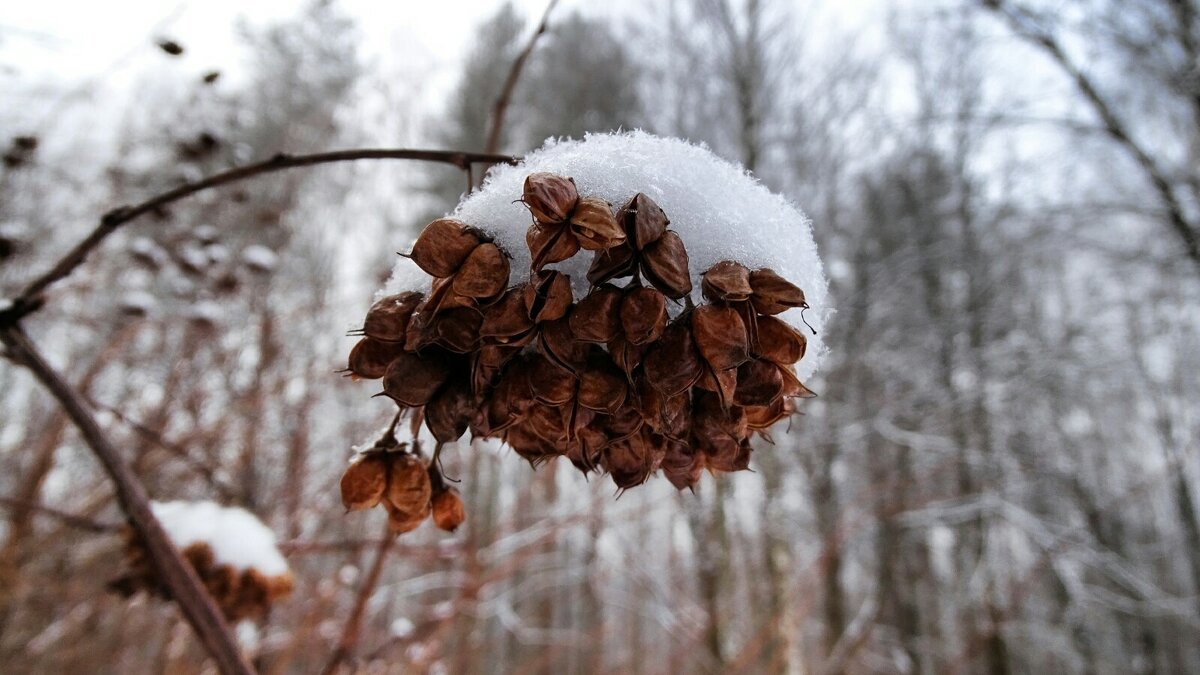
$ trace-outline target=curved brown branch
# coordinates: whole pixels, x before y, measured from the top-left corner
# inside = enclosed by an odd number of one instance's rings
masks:
[[[114,485],[117,498],[131,525],[144,541],[153,567],[221,672],[226,675],[251,675],[254,671],[242,654],[227,623],[192,567],[182,557],[151,510],[147,493],[137,477],[105,435],[85,401],[46,360],[18,326],[0,326],[0,339],[6,347],[9,357],[29,369],[35,377],[58,401],[78,428]]]
[[[361,627],[367,604],[375,589],[381,576],[384,562],[396,537],[388,529],[378,545],[372,566],[360,589],[353,609],[347,620],[338,646],[329,661],[321,671],[322,675],[330,675],[335,672],[338,666],[350,656],[360,637]]]
[[[355,149],[300,155],[278,154],[265,161],[228,170],[198,181],[187,183],[135,205],[118,207],[105,214],[96,228],[66,254],[49,270],[29,283],[7,308],[0,310],[0,327],[14,326],[23,317],[37,310],[43,302],[43,293],[49,286],[67,277],[84,262],[88,254],[121,226],[145,214],[157,211],[170,204],[200,192],[257,176],[289,169],[347,161],[392,159],[437,162],[454,165],[467,172],[476,163],[496,164],[516,162],[511,156],[489,153],[403,149]]]
[[[485,147],[485,153],[494,153],[498,151],[504,120],[511,98],[526,62],[533,51],[539,38],[547,31],[549,18],[558,0],[550,0],[535,31],[524,48],[517,56],[512,65],[499,95],[493,106],[490,128]]]

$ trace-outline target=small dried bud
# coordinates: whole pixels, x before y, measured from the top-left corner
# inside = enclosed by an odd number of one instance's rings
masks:
[[[570,227],[582,248],[593,251],[604,250],[622,243],[626,240],[625,230],[618,222],[612,211],[611,206],[603,199],[587,197],[579,199],[570,219]]]
[[[544,224],[559,224],[567,221],[578,200],[578,193],[573,180],[549,173],[540,172],[528,175],[524,182],[523,198],[525,204],[530,210],[536,220]]]
[[[649,244],[643,249],[641,268],[647,279],[668,298],[679,299],[691,292],[692,284],[688,267],[688,257],[682,240],[674,231],[667,231],[657,240]]]
[[[750,284],[753,290],[751,301],[758,312],[768,315],[776,315],[790,308],[799,307],[807,307],[803,292],[799,288],[770,269],[764,268],[750,272]]]
[[[432,515],[434,523],[438,528],[448,532],[454,532],[466,519],[464,503],[457,489],[453,487],[446,487],[434,493],[432,500]]]
[[[380,502],[387,487],[388,471],[387,463],[381,454],[377,453],[361,457],[352,463],[343,474],[340,483],[341,498],[344,506],[349,512],[371,508]]]
[[[441,278],[450,277],[463,263],[481,242],[479,236],[466,224],[456,220],[444,218],[433,221],[426,226],[415,243],[410,257],[421,269],[432,276]]]
[[[374,303],[368,311],[364,321],[363,332],[367,337],[386,342],[404,342],[407,328],[410,317],[423,300],[423,294],[410,291],[384,297]]]
[[[465,260],[454,275],[452,290],[456,295],[478,299],[491,298],[501,293],[508,284],[509,272],[508,259],[496,245],[491,243],[484,243],[477,246]]]
[[[712,302],[741,302],[749,299],[752,292],[749,280],[750,271],[744,266],[732,261],[723,261],[717,263],[702,275],[701,287],[704,297]]]

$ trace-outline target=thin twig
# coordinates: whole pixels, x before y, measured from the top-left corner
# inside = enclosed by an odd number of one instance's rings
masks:
[[[25,366],[58,401],[77,427],[114,485],[117,499],[131,525],[144,542],[153,568],[201,641],[220,672],[226,675],[251,675],[254,671],[240,651],[228,624],[191,566],[182,557],[170,540],[152,511],[145,488],[105,435],[85,401],[45,359],[19,326],[2,326],[0,330],[0,337],[14,360]]]
[[[60,259],[52,268],[28,284],[7,309],[0,310],[0,327],[15,325],[21,318],[35,311],[41,306],[43,293],[49,286],[68,276],[85,261],[87,255],[121,226],[145,214],[159,211],[165,206],[200,192],[260,175],[295,168],[346,161],[391,159],[437,162],[451,164],[465,170],[475,163],[497,164],[515,162],[511,156],[488,153],[403,149],[353,149],[301,155],[278,154],[268,160],[222,172],[196,182],[189,182],[133,206],[123,206],[107,212],[93,231]]]
[[[23,509],[51,517],[69,526],[86,531],[97,533],[110,533],[120,530],[121,524],[102,522],[83,516],[70,513],[35,503],[30,503],[10,497],[0,496],[0,504],[11,509]]]
[[[559,0],[550,0],[535,31],[524,48],[517,56],[512,65],[499,95],[493,106],[490,128],[485,147],[485,153],[497,153],[505,117],[511,98],[527,60],[532,53],[540,37],[547,31],[549,16]]]
[[[346,623],[338,646],[329,661],[321,671],[322,675],[332,675],[340,664],[351,655],[360,637],[362,621],[369,600],[378,584],[385,560],[395,539],[389,528],[379,543],[372,566],[360,589],[353,609]]]

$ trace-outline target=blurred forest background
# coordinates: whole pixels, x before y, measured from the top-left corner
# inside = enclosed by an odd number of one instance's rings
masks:
[[[354,664],[365,672],[506,673],[1200,673],[1200,376],[1200,6],[1193,0],[939,0],[831,11],[832,3],[773,0],[665,0],[637,5],[566,2],[556,9],[516,88],[499,150],[519,155],[550,137],[632,127],[704,142],[794,200],[811,216],[837,304],[826,364],[809,386],[821,395],[753,455],[752,472],[705,480],[694,496],[657,479],[616,499],[608,480],[583,480],[566,462],[533,470],[507,449],[461,444],[443,455],[469,506],[467,524],[452,536],[427,526],[402,538],[369,605]],[[259,627],[238,632],[262,673],[315,673],[334,648],[383,525],[380,511],[343,515],[336,485],[353,445],[369,441],[391,418],[392,403],[337,375],[373,293],[424,222],[453,208],[467,181],[453,166],[367,161],[277,174],[204,194],[118,232],[26,325],[86,396],[155,499],[213,499],[254,510],[278,533],[297,578],[296,592]],[[365,146],[483,150],[493,103],[542,8],[498,4],[481,22],[455,25],[469,51],[440,70],[376,60],[359,52],[359,32],[373,17],[319,1],[272,25],[242,25],[239,56],[211,66],[168,54],[154,33],[130,48],[137,78],[117,96],[98,83],[49,78],[4,54],[30,37],[0,16],[0,296],[12,295],[115,205],[139,201],[181,182],[278,153]],[[67,418],[22,368],[0,365],[0,663],[4,672],[203,672],[204,654],[172,604],[106,593],[122,562],[113,491]]]

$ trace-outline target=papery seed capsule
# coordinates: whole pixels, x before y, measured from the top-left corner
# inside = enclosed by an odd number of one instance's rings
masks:
[[[591,410],[612,415],[626,403],[628,389],[625,376],[609,357],[602,354],[597,354],[589,361],[588,366],[581,371],[577,397],[580,405]]]
[[[645,374],[649,384],[665,395],[672,396],[680,394],[692,387],[701,376],[704,368],[693,339],[689,318],[685,316],[677,320],[666,328],[661,338],[646,355],[643,361]]]
[[[425,463],[415,455],[404,453],[394,453],[389,457],[390,465],[388,483],[384,498],[388,504],[398,512],[409,515],[428,513],[427,508],[431,497],[432,487]]]
[[[517,346],[527,344],[533,337],[534,322],[530,317],[525,301],[525,286],[508,289],[498,301],[487,308],[479,330],[481,338],[488,344],[509,345]]]
[[[425,407],[425,423],[435,438],[442,443],[456,442],[466,431],[475,411],[475,401],[471,394],[469,383],[462,377],[451,379],[439,390]]]
[[[534,271],[540,271],[545,265],[569,259],[580,250],[580,242],[566,225],[545,224],[534,222],[528,229],[526,235],[526,243],[531,255],[531,266]]]
[[[752,346],[752,350],[755,354],[781,365],[788,365],[793,364],[802,359],[805,353],[807,341],[803,334],[779,319],[771,316],[758,316],[757,321],[757,335]]]
[[[578,200],[578,192],[572,179],[545,172],[529,174],[524,181],[523,200],[537,221],[547,224],[558,224],[567,221]]]
[[[475,309],[460,308],[441,313],[433,319],[433,342],[453,352],[461,354],[471,353],[477,349],[480,341],[480,328],[484,317]]]
[[[553,321],[565,315],[573,300],[570,277],[564,273],[554,270],[544,270],[537,273],[524,290],[524,300],[530,318],[535,322]]]
[[[741,365],[737,370],[737,383],[734,395],[734,403],[741,406],[766,406],[783,396],[784,381],[779,368],[775,363],[762,359],[753,359]]]
[[[390,363],[402,350],[402,346],[397,343],[384,342],[368,337],[360,340],[351,351],[348,360],[348,370],[355,377],[366,379],[377,379],[384,376]]]
[[[389,530],[395,534],[403,534],[417,529],[431,514],[431,501],[426,501],[424,506],[412,512],[405,511],[395,507],[385,500],[383,503],[388,514],[388,522]]]
[[[636,253],[628,242],[596,253],[587,272],[587,279],[592,285],[597,286],[615,279],[632,276],[637,268],[638,258]]]
[[[384,376],[384,393],[403,406],[421,406],[429,402],[448,376],[448,369],[442,360],[433,355],[425,356],[405,352],[397,356],[389,366]]]
[[[670,299],[679,299],[691,292],[692,284],[688,267],[688,257],[682,240],[674,231],[667,231],[657,240],[647,245],[642,251],[641,269],[648,281]]]
[[[576,394],[577,380],[571,372],[559,367],[547,359],[539,356],[532,360],[529,373],[529,386],[535,400],[541,403],[549,405],[563,405],[570,401]]]
[[[594,349],[594,345],[576,340],[569,326],[569,316],[573,315],[573,311],[568,316],[552,321],[542,323],[537,338],[537,347],[539,353],[560,367],[577,375]]]
[[[663,210],[651,199],[644,194],[638,193],[625,204],[620,211],[619,218],[626,230],[627,239],[632,247],[640,251],[650,244],[656,241],[665,233],[670,222]]]
[[[453,487],[447,487],[436,492],[432,499],[432,515],[435,525],[444,531],[453,532],[465,522],[465,509],[463,501],[457,489]]]
[[[460,221],[444,218],[429,223],[419,236],[409,257],[423,270],[432,276],[442,278],[449,277],[458,269],[471,253],[482,241],[473,229]]]
[[[636,287],[625,292],[620,309],[620,316],[625,338],[632,344],[643,345],[658,339],[665,329],[667,321],[666,300],[662,293],[648,287]]]
[[[420,305],[424,297],[422,293],[409,291],[387,296],[375,302],[368,311],[364,321],[363,332],[367,337],[386,342],[404,342],[408,323],[415,309]]]
[[[734,308],[711,305],[703,305],[694,310],[691,323],[697,350],[715,371],[722,371],[737,367],[749,359],[749,351],[748,336],[742,319]]]
[[[792,366],[788,365],[782,365],[778,367],[783,380],[783,396],[789,397],[808,398],[816,397],[816,393],[812,391],[802,384],[796,375]]]
[[[704,297],[711,302],[743,302],[750,298],[752,291],[749,280],[750,272],[746,267],[738,263],[729,260],[716,263],[702,275],[701,286]]]
[[[618,222],[609,204],[601,198],[586,197],[579,200],[570,218],[570,227],[582,248],[593,251],[604,250],[622,243],[626,240],[625,230]]]
[[[587,342],[605,343],[616,337],[622,331],[620,313],[623,296],[619,288],[608,285],[597,288],[579,302],[570,314],[569,325],[576,340]]]
[[[803,292],[799,288],[770,269],[764,268],[750,272],[750,284],[753,290],[751,300],[756,310],[763,314],[774,315],[794,307],[807,307]]]
[[[388,472],[388,465],[381,454],[376,453],[363,456],[354,461],[343,474],[340,483],[341,501],[348,512],[371,508],[377,505],[382,498],[387,486]]]
[[[461,296],[478,299],[491,298],[501,293],[508,284],[509,272],[508,259],[496,245],[491,243],[482,243],[474,249],[455,273],[452,288],[454,293]]]

